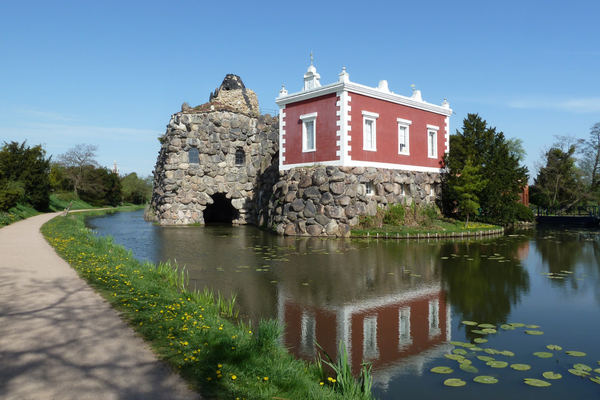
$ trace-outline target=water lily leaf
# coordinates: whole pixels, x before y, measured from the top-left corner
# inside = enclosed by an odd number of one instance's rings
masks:
[[[454,354],[446,354],[445,357],[449,359],[458,361],[464,359],[464,357],[460,355]]]
[[[460,366],[461,369],[467,372],[473,373],[477,373],[479,372],[478,369],[469,364],[463,363],[461,363]]]
[[[510,351],[504,350],[506,351],[501,351],[499,354],[506,356],[513,357],[514,355],[514,353]]]
[[[541,326],[535,325],[526,325],[526,327],[532,329],[536,329],[540,327]]]
[[[512,368],[516,370],[524,371],[525,370],[529,370],[531,367],[529,365],[523,364],[512,364],[511,367]]]
[[[455,341],[451,341],[450,344],[457,346],[463,346],[464,343],[463,342]]]
[[[524,327],[526,325],[522,323],[510,323],[508,324],[516,328],[520,327]]]
[[[475,383],[476,382],[486,384],[494,384],[498,382],[499,381],[495,378],[491,376],[478,376],[474,378]]]
[[[462,345],[464,346],[463,347],[467,348],[471,348],[475,347],[475,345],[471,343],[466,343]]]
[[[600,377],[590,377],[590,380],[595,383],[600,384]]]
[[[544,378],[553,380],[562,378],[562,375],[549,371],[548,371],[541,374],[545,377]]]
[[[440,374],[448,374],[454,372],[454,370],[449,367],[439,366],[431,369],[431,373],[432,372]]]
[[[492,334],[497,332],[496,329],[486,328],[487,329],[483,329],[482,331],[487,334]]]
[[[470,350],[475,351],[483,351],[483,349],[479,347],[471,347]]]
[[[566,351],[567,354],[573,356],[579,357],[586,356],[586,353],[581,352],[577,351]]]
[[[488,340],[483,338],[476,338],[475,337],[474,342],[479,343],[484,343],[488,342]]]
[[[462,321],[463,324],[472,326],[476,326],[477,324],[477,322],[471,321]]]
[[[558,351],[562,350],[562,347],[555,345],[547,345],[546,347],[551,350],[558,350]]]
[[[484,335],[487,334],[487,333],[481,330],[472,330],[471,332],[473,333],[480,334]]]
[[[525,330],[525,334],[526,333],[530,335],[541,335],[545,333],[541,331],[531,330]]]
[[[501,353],[497,350],[489,348],[484,349],[485,352],[489,354],[497,354]]]
[[[493,368],[504,368],[509,365],[507,364],[509,363],[502,361],[490,361],[485,364]]]
[[[496,327],[495,325],[489,324],[479,324],[478,327],[483,328],[490,328],[495,329]]]
[[[551,386],[551,383],[541,380],[537,379],[527,378],[523,381],[527,384],[531,386],[540,387],[544,387]]]
[[[540,358],[549,358],[553,357],[553,354],[548,352],[536,352],[532,354]]]
[[[594,373],[595,372],[599,374],[600,374],[600,368],[596,368],[598,369],[594,369]]]
[[[574,375],[583,377],[591,375],[589,372],[584,371],[577,369],[568,369],[568,371]]]
[[[476,357],[482,361],[488,362],[491,361],[495,361],[495,359],[491,357],[485,356],[478,356]]]
[[[502,329],[507,330],[513,330],[516,328],[512,325],[506,324],[504,324],[500,326]]]
[[[463,349],[456,349],[452,350],[452,353],[460,355],[464,355],[467,354],[467,351]]]
[[[578,363],[580,364],[576,364],[573,366],[575,369],[589,372],[592,371],[592,368],[584,364]]]
[[[467,383],[466,382],[461,380],[462,379],[447,379],[444,383],[444,385],[454,387],[458,387],[463,386]]]
[[[465,364],[468,365],[472,364],[472,361],[466,358],[462,359],[457,361],[461,364]]]

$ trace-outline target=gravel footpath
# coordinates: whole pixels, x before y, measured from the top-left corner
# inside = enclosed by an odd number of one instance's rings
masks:
[[[134,333],[102,297],[95,293],[62,258],[58,256],[39,231],[43,224],[59,213],[52,213],[29,218],[0,229],[0,400],[52,399],[61,400],[77,399],[111,400],[146,399],[201,399],[198,394],[189,390],[185,382],[157,359],[145,342]]]

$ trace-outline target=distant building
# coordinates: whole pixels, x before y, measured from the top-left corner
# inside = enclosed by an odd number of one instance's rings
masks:
[[[111,172],[117,175],[119,175],[119,169],[117,165],[117,161],[115,159],[114,163],[113,168],[112,166]]]

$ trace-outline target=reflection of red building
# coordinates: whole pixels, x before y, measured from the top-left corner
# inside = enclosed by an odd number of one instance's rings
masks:
[[[441,346],[447,352],[445,344],[450,340],[450,307],[440,286],[415,289],[397,295],[364,300],[338,306],[308,306],[287,298],[280,289],[279,310],[279,319],[286,327],[285,342],[297,356],[313,361],[317,354],[316,340],[330,356],[337,356],[337,351],[340,340],[345,341],[354,374],[358,374],[362,360],[373,363],[376,381],[378,374],[385,374],[387,368],[396,369],[403,359],[420,359],[416,357],[431,351],[437,353]]]

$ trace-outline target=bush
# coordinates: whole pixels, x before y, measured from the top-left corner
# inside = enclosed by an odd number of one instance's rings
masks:
[[[516,209],[515,212],[515,218],[517,221],[532,222],[534,221],[534,214],[532,210],[528,207],[521,203],[517,203]]]
[[[398,225],[403,223],[405,218],[405,207],[401,204],[394,204],[390,205],[383,219],[383,222],[388,225]]]

